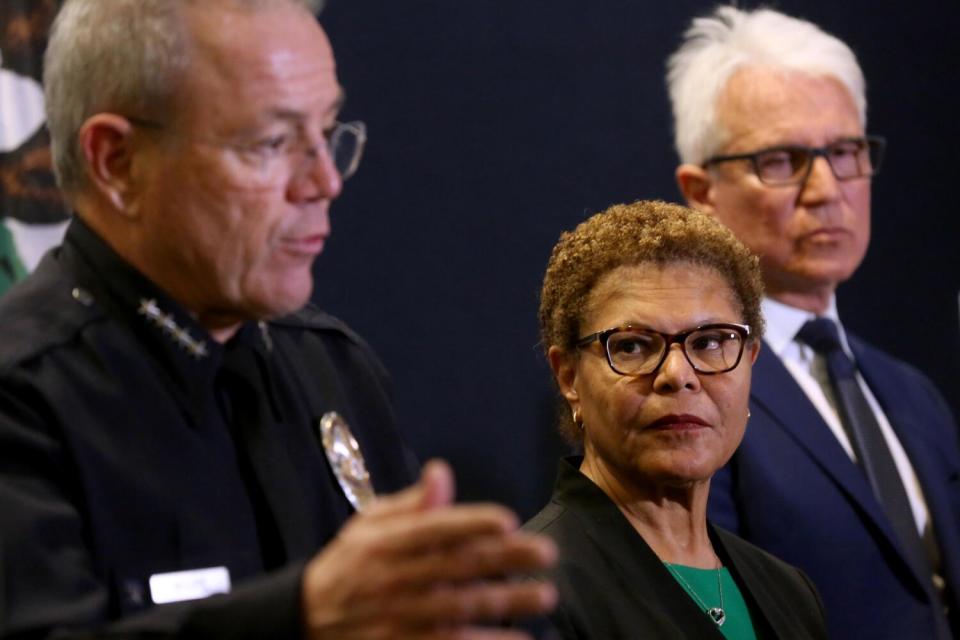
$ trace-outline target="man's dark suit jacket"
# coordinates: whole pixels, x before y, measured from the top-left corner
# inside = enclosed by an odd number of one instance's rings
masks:
[[[706,640],[724,638],[716,626],[681,587],[608,496],[579,471],[579,457],[561,461],[552,501],[523,528],[550,536],[559,545],[559,566],[549,574],[559,589],[560,604],[550,619],[562,639],[622,640],[640,638]],[[801,572],[718,527],[709,527],[714,548],[740,588],[749,609],[759,639],[802,640],[827,637],[821,604],[812,584]]]
[[[752,415],[743,442],[728,465],[713,478],[708,512],[711,520],[803,570],[813,580],[823,598],[831,637],[903,640],[940,638],[934,624],[932,595],[928,580],[912,571],[894,538],[894,533],[864,474],[852,461],[778,357],[765,345],[754,367],[750,406]],[[942,574],[955,589],[960,586],[960,447],[956,423],[933,384],[915,369],[850,336],[849,341],[859,369],[883,409],[913,465],[921,485],[942,555]],[[947,601],[955,616],[960,610],[955,590]]]
[[[394,491],[415,479],[410,460],[395,428],[385,372],[364,342],[339,321],[312,309],[264,325],[246,325],[225,348],[207,340],[208,356],[195,358],[174,339],[172,325],[159,326],[138,311],[142,296],[152,299],[196,338],[206,335],[187,313],[126,264],[77,219],[68,232],[64,245],[0,302],[0,592],[0,637],[38,638],[55,631],[57,637],[162,638],[302,638],[300,575],[304,566],[353,512],[326,463],[316,430],[317,418],[334,409],[347,420],[360,444],[376,489]],[[152,606],[149,578],[155,574],[224,566],[232,579],[233,592],[201,600]],[[236,407],[230,421],[224,417],[221,392],[227,363],[238,339],[254,353],[263,391],[246,394],[248,421]]]

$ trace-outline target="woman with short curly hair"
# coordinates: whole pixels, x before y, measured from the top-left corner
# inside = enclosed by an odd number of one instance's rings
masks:
[[[611,207],[561,236],[549,261],[541,294],[540,317],[543,345],[562,398],[561,430],[584,454],[562,460],[552,501],[526,527],[554,537],[562,554],[553,578],[562,598],[553,620],[563,638],[825,638],[823,610],[812,584],[798,570],[707,522],[706,507],[712,475],[728,461],[742,438],[747,422],[751,367],[759,351],[763,325],[760,309],[762,286],[757,260],[727,229],[706,214],[666,202],[644,201]]]

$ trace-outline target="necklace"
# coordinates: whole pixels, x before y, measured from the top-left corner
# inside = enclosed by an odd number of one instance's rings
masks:
[[[716,567],[717,581],[720,603],[720,607],[710,607],[704,602],[693,588],[682,576],[677,570],[668,563],[663,563],[671,574],[692,597],[701,608],[711,619],[718,627],[724,624],[726,617],[724,606],[721,576],[721,567]]]

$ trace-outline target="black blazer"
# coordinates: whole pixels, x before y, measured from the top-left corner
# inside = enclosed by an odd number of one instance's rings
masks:
[[[724,636],[692,600],[606,494],[578,470],[579,458],[571,458],[561,462],[551,502],[523,528],[544,533],[556,541],[560,551],[559,565],[550,575],[560,592],[560,604],[551,619],[561,639],[588,638],[608,640],[635,638],[718,640]],[[827,637],[823,609],[814,586],[801,572],[726,531],[710,525],[710,535],[716,551],[738,585],[751,612],[758,638],[781,638],[795,640]]]

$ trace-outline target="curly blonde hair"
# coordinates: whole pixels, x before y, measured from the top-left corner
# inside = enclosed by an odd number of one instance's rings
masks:
[[[764,327],[760,306],[763,289],[758,259],[723,225],[707,214],[676,204],[659,201],[638,201],[631,204],[614,205],[583,222],[571,232],[563,232],[549,259],[541,291],[539,313],[542,343],[545,353],[554,345],[567,352],[575,349],[589,297],[596,283],[606,274],[620,267],[652,263],[659,265],[686,263],[714,269],[730,285],[744,323],[750,325],[752,339],[761,339]],[[582,434],[573,422],[565,402],[560,402],[563,408],[560,412],[560,432],[575,444],[582,440]]]

